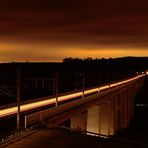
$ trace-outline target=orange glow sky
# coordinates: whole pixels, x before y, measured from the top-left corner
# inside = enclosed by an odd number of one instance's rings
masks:
[[[105,0],[101,1],[97,0],[35,0],[1,0],[0,3],[0,62],[21,61],[62,61],[63,58],[68,57],[75,57],[84,58],[88,57],[97,58],[102,58],[130,56],[148,56],[148,0],[142,0]]]

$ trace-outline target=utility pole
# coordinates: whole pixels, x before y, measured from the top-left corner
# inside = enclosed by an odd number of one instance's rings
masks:
[[[58,80],[59,74],[58,76],[58,71],[56,71],[55,76],[55,91],[56,103],[56,108],[58,105]]]
[[[75,86],[75,90],[77,90],[77,71],[75,74],[74,82]]]
[[[82,73],[82,98],[84,98],[84,88],[85,82],[84,73]]]
[[[17,87],[16,85],[17,89],[17,104],[18,108],[17,113],[17,130],[20,130],[20,83],[21,75],[20,77],[21,70],[20,72],[20,67],[17,67]]]

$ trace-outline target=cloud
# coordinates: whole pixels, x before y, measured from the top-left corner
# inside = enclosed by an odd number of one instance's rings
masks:
[[[123,49],[126,50],[133,49],[129,51],[144,49],[143,50],[148,50],[148,42],[147,44],[148,36],[148,8],[148,0],[140,0],[106,0],[102,1],[94,0],[49,0],[12,0],[1,0],[0,3],[0,52],[3,52],[3,56],[8,57],[8,55],[13,55],[14,58],[24,59],[28,57],[32,58],[37,57],[39,58],[38,54],[44,57],[48,56],[61,59],[61,54],[57,53],[57,57],[53,54],[55,50],[62,51],[70,55],[70,49],[71,51],[71,56],[74,52],[74,48],[78,53],[85,54],[80,51],[98,51],[99,55],[101,50],[105,57],[107,56],[103,50],[108,49],[112,50],[117,49],[121,51],[120,54],[123,55]],[[38,50],[44,48],[44,53],[42,53]],[[34,52],[36,48],[38,51]],[[46,54],[50,52],[50,55]],[[129,54],[133,54],[130,51]],[[79,49],[79,51],[75,49]]]

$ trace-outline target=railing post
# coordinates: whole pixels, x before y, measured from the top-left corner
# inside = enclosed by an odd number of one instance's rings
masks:
[[[59,75],[57,70],[54,75],[54,86],[55,92],[54,90],[55,96],[55,105],[57,108],[58,104],[58,82],[59,84],[58,79]]]
[[[27,118],[25,114],[25,128],[27,128]]]

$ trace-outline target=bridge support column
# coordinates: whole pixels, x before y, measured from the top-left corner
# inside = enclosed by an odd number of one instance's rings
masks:
[[[127,96],[128,94],[127,98],[127,102],[128,110],[127,108],[128,114],[128,127],[129,125],[129,124],[132,118],[133,118],[134,112],[134,97],[133,92],[131,87],[127,92]]]
[[[71,117],[70,122],[70,127],[72,130],[81,131],[86,131],[87,119],[87,112],[82,112],[84,113],[81,113],[75,116]]]
[[[115,127],[114,129],[115,121],[115,111],[114,100],[110,100],[106,102],[92,107],[89,110],[88,108],[87,115],[87,131],[100,134],[105,135],[113,135],[115,132]]]
[[[126,99],[125,97],[126,103],[126,128],[129,124],[129,122],[130,114],[129,116],[130,112],[130,103],[129,105],[130,95],[129,90],[126,90]]]
[[[109,102],[107,102],[100,105],[100,134],[106,135],[110,135],[110,126],[109,128],[110,124],[110,119],[109,121],[110,117],[110,110],[109,106],[110,108],[109,104],[110,106]]]
[[[128,122],[127,117],[126,109],[127,111],[126,97],[126,92],[123,92],[122,95],[122,128],[126,128],[127,126],[127,120]]]
[[[131,89],[131,93],[130,102],[130,109],[131,107],[130,114],[130,119],[133,119],[134,113],[134,101],[136,94],[135,96],[136,92],[135,87],[134,85]]]
[[[121,116],[121,128],[126,128],[127,124],[126,113],[126,96],[125,92],[122,92],[120,95],[120,99],[119,97],[121,104],[120,103]]]
[[[115,131],[118,131],[121,127],[121,105],[120,96],[118,95],[116,96],[115,96],[114,100],[115,98]]]
[[[115,107],[116,105],[115,109],[116,107],[115,114],[115,121],[116,119],[115,130],[117,131],[124,128],[128,127],[129,125],[130,120],[133,115],[132,116],[133,112],[133,108],[134,102],[133,97],[130,90],[127,90],[119,94],[115,97]]]
[[[98,105],[96,105],[92,107],[87,110],[87,131],[95,133],[100,133],[100,115],[99,110],[100,110]]]
[[[115,100],[113,99],[112,98],[109,102],[109,135],[114,135],[115,133]]]

